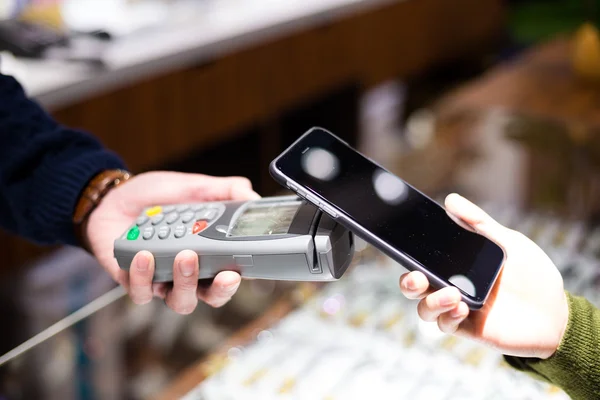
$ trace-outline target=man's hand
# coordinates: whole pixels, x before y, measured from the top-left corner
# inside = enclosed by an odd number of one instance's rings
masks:
[[[400,289],[407,298],[419,299],[418,314],[423,320],[431,322],[436,321],[443,332],[455,334],[478,341],[507,355],[524,357],[547,358],[554,354],[562,339],[567,324],[569,312],[561,275],[549,257],[532,241],[523,235],[499,224],[482,210],[464,198],[454,194],[446,198],[446,209],[450,216],[500,245],[506,252],[506,260],[501,273],[488,300],[481,310],[471,311],[461,299],[458,289],[451,287],[435,291],[431,290],[426,276],[418,271],[405,274],[400,278]]]
[[[214,307],[220,307],[229,301],[238,289],[241,279],[236,272],[223,272],[217,275],[209,288],[198,287],[199,268],[198,257],[193,251],[184,251],[178,254],[173,265],[174,281],[172,285],[163,283],[157,284],[151,282],[154,272],[154,259],[149,252],[139,252],[133,260],[129,273],[120,269],[114,257],[114,240],[125,231],[147,206],[188,203],[208,201],[247,200],[260,198],[253,190],[248,179],[236,177],[223,178],[194,174],[188,174],[173,172],[151,172],[136,176],[109,192],[89,218],[86,231],[87,239],[94,254],[101,264],[113,278],[117,282],[125,287],[136,304],[144,304],[150,302],[154,295],[163,298],[168,306],[176,312],[182,314],[190,314],[196,307],[199,299]]]

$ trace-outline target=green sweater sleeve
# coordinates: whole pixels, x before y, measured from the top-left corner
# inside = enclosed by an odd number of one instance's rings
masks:
[[[568,323],[561,343],[555,354],[548,359],[524,358],[509,356],[505,356],[506,361],[513,367],[519,370],[530,374],[539,379],[550,383],[560,388],[574,400],[600,399],[600,310],[584,298],[573,295],[567,292],[567,297],[570,311]]]

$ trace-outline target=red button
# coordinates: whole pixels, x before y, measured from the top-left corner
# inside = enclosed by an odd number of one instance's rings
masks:
[[[204,230],[208,225],[207,221],[202,220],[200,221],[196,221],[193,227],[192,233],[195,234],[196,234]]]

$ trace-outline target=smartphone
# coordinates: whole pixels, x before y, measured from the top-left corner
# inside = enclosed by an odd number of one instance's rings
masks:
[[[348,229],[411,271],[418,270],[425,274],[434,288],[454,286],[460,290],[464,302],[472,309],[479,309],[484,305],[504,263],[505,253],[499,245],[481,235],[463,227],[451,218],[443,207],[400,178],[356,150],[332,133],[318,126],[307,131],[270,164],[270,173],[275,180],[318,207]]]

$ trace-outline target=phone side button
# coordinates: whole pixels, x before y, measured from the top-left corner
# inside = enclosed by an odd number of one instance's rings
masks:
[[[334,219],[336,219],[338,215],[337,214],[335,210],[334,210],[330,207],[326,205],[321,205],[321,209]]]
[[[310,194],[307,194],[305,198],[316,206],[319,207],[320,207],[320,203],[319,199],[314,196]]]
[[[298,190],[297,186],[292,183],[289,181],[285,182],[287,183],[288,188],[295,192],[299,191]]]

